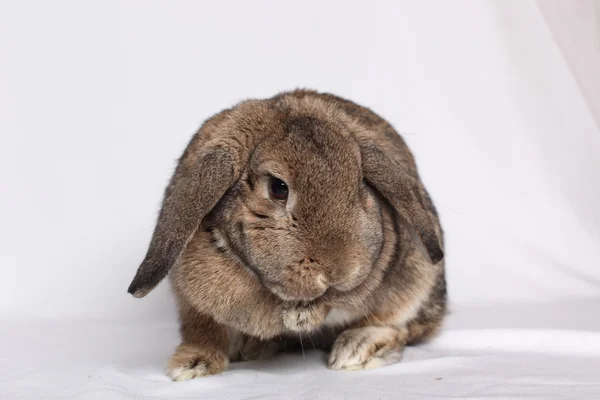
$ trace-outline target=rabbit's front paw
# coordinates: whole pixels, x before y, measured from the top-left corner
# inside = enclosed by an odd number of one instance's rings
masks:
[[[170,358],[167,369],[169,376],[175,381],[180,381],[192,379],[197,377],[217,374],[225,370],[230,362],[228,356],[219,350],[211,349],[207,349],[190,344],[181,344]]]
[[[283,322],[286,329],[296,332],[309,332],[317,329],[323,324],[327,311],[325,307],[320,304],[299,302],[300,303],[292,303],[285,307],[283,314]]]
[[[346,330],[341,333],[335,341],[329,357],[328,365],[330,369],[339,370],[354,370],[375,368],[396,362],[400,360],[405,343],[405,336],[403,332],[393,328],[387,327],[382,327],[370,326]]]

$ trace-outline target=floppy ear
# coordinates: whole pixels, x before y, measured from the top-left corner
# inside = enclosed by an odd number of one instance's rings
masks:
[[[406,220],[414,230],[432,262],[436,264],[445,257],[435,230],[434,222],[425,208],[425,202],[420,191],[418,181],[407,173],[397,161],[387,156],[385,152],[373,141],[363,140],[359,142],[361,153],[363,174],[369,183],[390,203],[400,217]]]
[[[222,139],[214,139],[200,146],[197,142],[201,141],[200,134],[196,134],[186,149],[165,192],[162,208],[146,255],[128,289],[134,297],[144,297],[163,279],[174,264],[203,219],[232,185],[238,180],[244,159],[244,152],[239,141]]]

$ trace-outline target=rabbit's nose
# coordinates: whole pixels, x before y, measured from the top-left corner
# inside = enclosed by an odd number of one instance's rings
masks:
[[[287,266],[290,273],[294,276],[302,279],[303,281],[307,282],[322,275],[319,271],[319,265],[317,260],[310,258],[304,258]]]
[[[323,286],[327,285],[327,279],[325,275],[322,270],[322,265],[318,259],[310,258],[304,258],[290,266],[291,272],[295,275],[302,277],[302,280],[306,282],[313,282],[318,285]]]
[[[307,272],[311,272],[315,270],[316,270],[320,263],[320,261],[316,259],[312,258],[303,258],[297,262],[295,268]]]
[[[274,285],[278,287],[277,294],[297,300],[311,300],[323,294],[328,289],[329,283],[326,275],[322,270],[319,260],[307,257],[292,263],[288,264],[284,271],[283,278],[279,285]]]

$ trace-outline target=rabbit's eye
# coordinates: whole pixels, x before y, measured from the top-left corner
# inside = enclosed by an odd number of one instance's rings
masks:
[[[288,196],[288,188],[286,183],[279,179],[274,177],[270,178],[269,186],[270,196],[274,199],[279,201],[283,201],[287,200]]]

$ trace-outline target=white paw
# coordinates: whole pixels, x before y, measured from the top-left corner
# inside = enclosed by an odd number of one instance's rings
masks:
[[[371,326],[346,330],[335,341],[329,357],[328,367],[335,370],[355,370],[376,368],[397,362],[401,359],[404,346],[403,337],[402,333],[396,329],[387,327],[375,327]]]
[[[283,322],[286,329],[296,332],[302,332],[311,331],[319,327],[323,320],[323,316],[313,305],[309,305],[298,303],[286,309],[283,313]]]
[[[205,349],[187,344],[180,344],[170,359],[167,368],[168,375],[175,381],[182,381],[204,376],[217,374],[225,370],[229,363],[229,359],[227,355],[213,349]]]
[[[181,381],[188,380],[199,377],[204,376],[210,375],[209,371],[205,363],[199,363],[198,365],[191,367],[177,367],[170,370],[168,372],[169,377],[171,377],[173,381]]]

